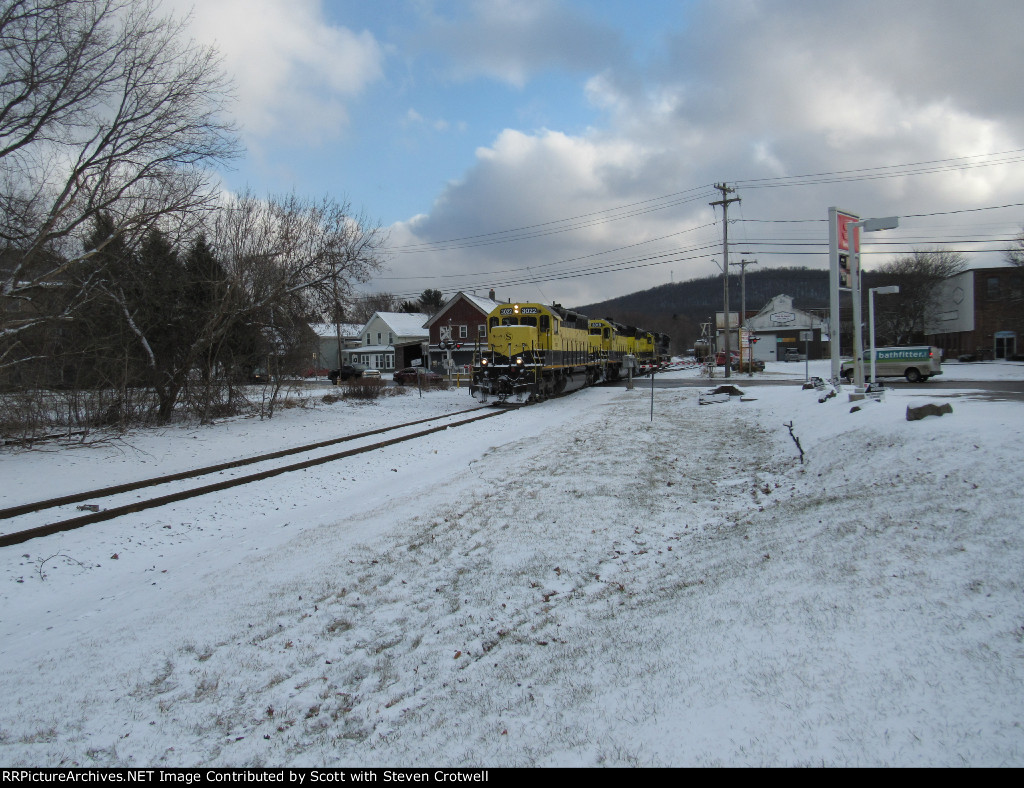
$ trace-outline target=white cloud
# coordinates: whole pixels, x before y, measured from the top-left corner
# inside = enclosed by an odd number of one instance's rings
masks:
[[[449,74],[458,80],[468,80],[483,75],[523,89],[536,74],[548,69],[595,70],[610,62],[617,62],[623,54],[622,44],[614,30],[593,22],[583,14],[556,0],[474,0],[450,16],[432,15],[421,35],[416,35],[417,47],[440,54],[449,61]]]
[[[415,126],[428,127],[438,132],[446,132],[453,128],[453,125],[448,121],[442,118],[438,118],[429,120],[413,108],[409,108],[406,113],[404,120],[405,126]],[[465,123],[455,123],[454,128],[459,131],[465,130]]]
[[[321,0],[209,0],[192,8],[192,31],[198,40],[216,45],[236,85],[238,100],[234,111],[243,127],[243,134],[250,139],[285,135],[291,139],[314,140],[336,136],[348,121],[347,102],[383,76],[384,50],[372,34],[330,24],[324,17]],[[187,0],[174,0],[173,6],[187,11]]]
[[[395,242],[440,241],[535,225],[530,240],[443,250],[431,255],[397,255],[394,272],[464,274],[485,288],[514,270],[569,270],[552,264],[680,232],[670,240],[587,260],[639,258],[646,252],[689,249],[720,239],[720,228],[693,230],[711,219],[710,195],[664,210],[597,224],[582,220],[573,232],[548,232],[565,225],[553,223],[720,181],[854,170],[1024,148],[1024,103],[1015,82],[1024,67],[1024,58],[1012,37],[1024,24],[1024,5],[1018,1],[981,3],[852,0],[841,8],[807,0],[748,1],[742,7],[710,1],[697,5],[688,30],[678,32],[661,60],[644,68],[594,62],[584,91],[589,102],[606,113],[606,125],[580,134],[506,129],[477,153],[477,162],[457,181],[448,185],[429,214],[395,227]],[[816,187],[747,190],[733,217],[823,219],[830,204],[881,215],[918,213],[1024,201],[1021,164],[891,179],[855,180]],[[539,65],[556,62],[550,54],[533,57],[537,19],[558,9],[551,2],[528,5],[518,17],[503,3],[489,13],[474,4],[471,22],[482,36],[472,48],[462,37],[471,26],[467,22],[448,38],[461,46],[457,61],[523,86]],[[582,279],[556,280],[513,298],[548,296],[577,305],[666,282],[714,272],[713,262],[700,260]],[[766,256],[763,265],[824,265],[823,258]],[[738,241],[789,231],[739,226],[731,237]],[[499,16],[505,22],[505,42],[496,42]]]

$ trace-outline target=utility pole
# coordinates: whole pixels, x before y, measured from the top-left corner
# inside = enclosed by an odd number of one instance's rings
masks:
[[[742,331],[746,321],[745,294],[745,270],[748,265],[757,264],[758,260],[750,260],[742,259],[737,263],[732,263],[732,265],[738,265],[741,270],[741,311],[739,324],[740,332],[740,362],[741,370],[743,365],[742,344]],[[748,365],[748,371],[751,377],[753,372],[752,361],[752,350],[747,361]]]
[[[724,282],[724,329],[725,337],[724,344],[725,378],[731,377],[731,361],[730,338],[729,290],[728,283],[729,272],[728,251],[728,207],[730,203],[741,201],[739,197],[728,198],[728,194],[735,193],[735,189],[729,187],[724,183],[714,185],[716,189],[722,192],[722,200],[708,203],[712,206],[722,206],[723,212],[723,262],[722,266]]]

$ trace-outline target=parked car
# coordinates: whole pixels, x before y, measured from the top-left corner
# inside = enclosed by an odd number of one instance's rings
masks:
[[[366,369],[362,371],[362,377],[368,379],[381,379],[381,374],[380,370],[376,369]]]
[[[357,365],[342,365],[340,368],[331,370],[328,374],[330,381],[336,384],[339,379],[343,381],[360,377],[365,374],[366,370],[362,367]]]
[[[249,377],[251,383],[264,384],[270,382],[271,376],[265,368],[257,367],[252,370]]]
[[[721,366],[725,366],[725,351],[723,350],[716,353],[716,365]],[[739,363],[739,351],[730,351],[733,367]]]
[[[786,348],[784,352],[782,360],[787,362],[796,361],[805,361],[807,357],[796,348]]]
[[[443,376],[435,372],[419,367],[408,367],[395,372],[393,378],[396,385],[416,384],[418,378],[425,386],[443,381]]]

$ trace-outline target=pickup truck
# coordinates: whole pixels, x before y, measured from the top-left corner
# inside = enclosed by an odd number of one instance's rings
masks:
[[[331,370],[327,375],[333,384],[337,384],[338,380],[345,381],[354,378],[358,378],[363,375],[365,368],[355,365],[342,365],[340,368]]]
[[[876,347],[876,377],[902,376],[912,383],[926,380],[930,377],[942,374],[941,365],[941,351],[938,347],[928,346],[907,346],[903,347]],[[840,375],[849,381],[854,377],[854,360],[843,361],[841,366]],[[871,377],[871,350],[865,350],[863,356],[864,374],[865,380]]]

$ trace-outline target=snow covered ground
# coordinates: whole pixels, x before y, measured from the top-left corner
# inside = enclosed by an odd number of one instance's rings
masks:
[[[804,377],[804,363],[772,363],[762,376],[782,384],[750,387],[744,400],[699,407],[699,388],[656,389],[652,424],[649,391],[597,388],[359,457],[0,550],[0,761],[7,765],[293,765],[375,766],[1024,765],[1024,521],[1020,474],[1024,403],[977,396],[971,380],[1024,379],[1024,364],[945,364],[943,379],[963,382],[963,389],[895,390],[853,412],[846,391],[826,401],[786,380]],[[0,507],[471,407],[466,390],[387,398],[371,404],[322,403],[327,387],[270,420],[230,419],[209,427],[175,427],[93,445],[0,452]],[[953,414],[908,423],[907,405],[951,402]],[[825,362],[811,362],[811,375],[825,374]]]

